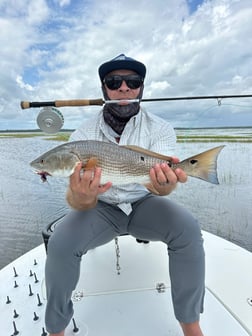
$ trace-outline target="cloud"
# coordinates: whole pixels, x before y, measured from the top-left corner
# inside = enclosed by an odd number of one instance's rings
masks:
[[[55,1],[55,3],[58,3],[60,7],[62,7],[67,6],[71,4],[71,0],[58,0],[60,1]]]
[[[36,89],[29,84],[24,83],[22,76],[17,76],[16,80],[17,84],[21,87],[19,88],[23,88],[29,91],[33,91]]]
[[[238,94],[252,92],[252,69],[251,44],[252,12],[251,1],[222,0],[202,1],[169,0],[169,6],[165,0],[145,0],[121,2],[111,1],[53,0],[47,2],[43,0],[3,0],[0,5],[0,42],[2,47],[0,51],[1,60],[0,69],[0,95],[1,99],[0,120],[4,129],[10,114],[12,128],[32,126],[36,127],[37,110],[32,110],[25,114],[19,107],[20,100],[49,100],[77,98],[101,98],[100,84],[97,71],[99,65],[121,53],[127,54],[144,62],[147,66],[147,72],[144,97],[161,97],[195,95]],[[252,123],[252,118],[245,108],[224,107],[228,112],[222,113],[226,118],[218,118],[220,108],[216,101],[200,102],[186,102],[175,103],[144,104],[146,108],[171,120],[175,126],[186,126],[229,125],[229,122],[247,125]],[[82,120],[100,108],[98,106],[88,108],[62,108],[65,119],[65,127],[77,127]],[[251,100],[240,100],[240,105],[252,105]],[[171,109],[177,113],[170,113]]]

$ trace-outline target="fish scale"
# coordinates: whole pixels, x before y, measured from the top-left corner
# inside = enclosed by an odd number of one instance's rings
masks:
[[[172,158],[161,154],[157,153],[135,146],[121,146],[117,144],[93,140],[79,140],[81,141],[68,142],[54,148],[43,154],[30,163],[44,181],[48,175],[58,177],[69,177],[73,172],[77,163],[81,161],[83,165],[83,170],[88,169],[94,169],[95,165],[102,168],[102,176],[101,183],[111,182],[115,185],[122,185],[132,183],[146,184],[149,180],[149,174],[151,167],[158,163],[167,163],[173,170],[179,167],[185,171],[189,176],[196,177],[211,183],[218,184],[217,171],[217,157],[224,146],[219,146],[188,158],[176,164],[172,163]]]
[[[73,151],[76,152],[81,160],[85,165],[91,157],[97,158],[97,166],[102,167],[102,178],[101,183],[112,181],[116,185],[131,183],[147,183],[149,180],[149,171],[155,164],[165,162],[165,160],[158,159],[145,154],[136,152],[126,147],[104,142],[102,144],[103,150],[101,153],[101,142],[97,141],[88,140],[86,141],[74,142]]]

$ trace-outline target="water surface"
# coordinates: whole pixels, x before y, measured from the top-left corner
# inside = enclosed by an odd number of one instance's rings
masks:
[[[38,175],[34,174],[29,166],[29,162],[43,152],[59,144],[55,141],[48,141],[41,137],[32,138],[0,138],[0,251],[0,268],[32,248],[42,243],[41,232],[45,225],[63,215],[68,209],[65,199],[65,191],[68,180],[48,178],[49,183],[42,183]],[[177,154],[181,159],[218,145],[226,145],[219,157],[218,164],[219,185],[213,185],[196,179],[190,178],[188,183],[180,185],[170,197],[188,208],[199,219],[202,229],[209,231],[236,243],[252,252],[252,170],[252,143],[203,143],[199,142],[195,143],[187,142],[187,135],[185,141],[178,144]],[[233,130],[214,130],[189,131],[183,130],[178,131],[179,134],[188,135],[188,142],[191,134],[197,134],[220,133],[231,134]],[[234,129],[235,134],[245,134],[251,136],[251,129],[240,130]]]

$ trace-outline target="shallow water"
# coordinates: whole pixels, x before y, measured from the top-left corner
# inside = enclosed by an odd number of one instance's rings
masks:
[[[203,229],[232,241],[252,252],[252,174],[251,170],[252,164],[252,144],[244,143],[196,143],[194,144],[184,144],[180,145],[180,150],[184,152],[190,152],[189,155],[195,153],[220,145],[225,144],[224,148],[221,152],[218,159],[218,171],[219,185],[213,185],[197,179],[189,178],[190,182],[179,186],[175,192],[170,197],[181,203],[190,210],[198,219]]]
[[[29,162],[43,152],[59,144],[55,141],[47,141],[43,138],[0,138],[0,251],[0,268],[32,248],[42,243],[41,232],[45,225],[63,215],[67,210],[65,199],[65,192],[67,181],[62,179],[48,179],[50,183],[41,183],[39,176],[33,173],[29,166]],[[227,143],[219,157],[218,164],[219,185],[213,185],[193,178],[186,184],[180,185],[170,197],[179,202],[192,211],[199,220],[202,228],[234,242],[252,252],[252,170],[252,143]],[[189,143],[178,143],[178,156],[182,159],[196,153],[224,143]],[[210,130],[212,135],[214,130]],[[183,134],[187,131],[182,130]]]
[[[41,234],[41,230],[51,221],[57,218],[65,212],[66,208],[64,197],[64,191],[65,187],[62,180],[57,180],[57,183],[41,183],[39,176],[33,173],[29,166],[29,162],[36,157],[40,153],[60,143],[53,141],[47,141],[37,138],[24,139],[12,138],[0,139],[0,174],[1,178],[0,187],[0,249],[5,252],[0,254],[0,268],[7,264],[18,256],[38,245],[42,243]]]

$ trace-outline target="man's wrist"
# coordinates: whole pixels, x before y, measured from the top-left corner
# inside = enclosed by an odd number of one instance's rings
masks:
[[[87,210],[95,207],[97,203],[97,198],[86,200],[85,200],[82,198],[75,195],[69,187],[66,195],[66,199],[68,203],[73,209],[80,210]]]

